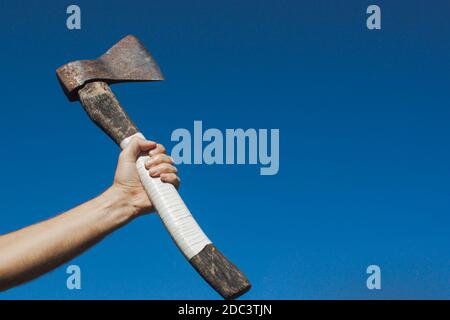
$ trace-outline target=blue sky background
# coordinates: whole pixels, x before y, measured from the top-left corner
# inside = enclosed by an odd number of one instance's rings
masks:
[[[139,83],[116,85],[113,90],[144,133],[171,148],[170,135],[175,128],[193,128],[193,120],[202,120],[204,128],[280,128],[280,170],[277,176],[259,176],[259,166],[179,166],[183,183],[180,191],[192,212],[217,246],[245,271],[254,286],[245,299],[450,298],[450,170],[449,127],[450,32],[449,1],[252,1],[75,1],[82,8],[82,31],[66,30],[66,8],[72,1],[0,1],[1,36],[0,65],[2,155],[0,161],[2,174],[0,234],[49,218],[101,193],[111,182],[119,149],[88,120],[78,103],[68,103],[55,77],[55,69],[67,61],[97,57],[126,34],[135,34],[145,43],[159,63],[167,80],[161,83]],[[136,220],[72,262],[82,268],[82,291],[66,290],[66,265],[35,281],[0,294],[0,299],[33,298],[50,299],[147,299],[218,298],[217,294],[205,284],[180,254],[155,214]],[[368,31],[365,24],[367,6],[376,3],[382,8],[382,31]],[[382,291],[369,291],[366,287],[366,266],[376,264],[382,268]]]

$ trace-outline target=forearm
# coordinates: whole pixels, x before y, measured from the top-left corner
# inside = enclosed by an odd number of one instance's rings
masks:
[[[136,210],[122,194],[114,188],[110,188],[99,196],[54,218],[28,227],[6,235],[0,236],[0,290],[4,290],[37,277],[53,269],[76,256],[87,249],[113,231],[131,220]]]

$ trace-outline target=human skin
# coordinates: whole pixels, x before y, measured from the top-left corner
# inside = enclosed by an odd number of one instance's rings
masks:
[[[155,211],[141,183],[136,168],[136,161],[138,156],[143,153],[148,153],[151,157],[146,167],[151,177],[159,177],[163,181],[178,187],[180,182],[171,158],[165,154],[164,146],[135,137],[120,154],[114,179],[112,185],[105,191],[95,198],[53,218],[4,235],[0,236],[0,291],[5,290],[38,277],[70,260],[98,242],[115,230],[125,225],[138,216]]]

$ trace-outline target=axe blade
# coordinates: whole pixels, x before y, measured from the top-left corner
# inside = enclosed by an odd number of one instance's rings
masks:
[[[132,35],[128,35],[112,47],[104,54],[96,60],[81,60],[67,63],[56,70],[59,81],[70,101],[78,100],[78,90],[82,88],[86,83],[97,81],[105,82],[109,84],[123,82],[133,82],[158,81],[165,80],[157,64],[150,53],[136,37]]]

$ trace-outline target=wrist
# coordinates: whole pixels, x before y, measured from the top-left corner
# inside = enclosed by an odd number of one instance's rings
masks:
[[[120,226],[127,223],[137,216],[137,210],[130,199],[125,192],[113,184],[111,187],[110,187],[97,198],[101,207],[104,209],[109,218],[111,218],[114,224]]]

